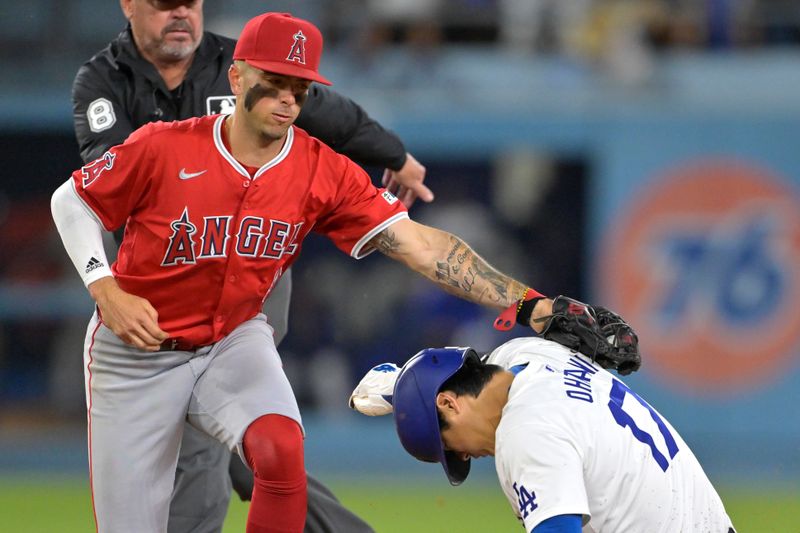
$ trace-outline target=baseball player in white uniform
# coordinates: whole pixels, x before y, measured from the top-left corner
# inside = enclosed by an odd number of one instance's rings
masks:
[[[472,348],[426,349],[415,355],[400,370],[387,363],[374,368],[355,390],[350,405],[368,414],[382,414],[393,408],[398,435],[405,449],[418,460],[441,463],[451,484],[458,485],[468,477],[471,457],[494,456],[499,482],[514,511],[528,532],[659,533],[726,533],[734,531],[721,500],[688,445],[668,422],[625,383],[581,354],[553,342],[534,337],[514,339],[495,349],[483,363]]]

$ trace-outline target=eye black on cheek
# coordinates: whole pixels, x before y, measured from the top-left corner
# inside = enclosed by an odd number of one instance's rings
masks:
[[[265,87],[259,84],[257,84],[246,91],[244,105],[247,110],[251,111],[255,104],[263,97],[277,98],[279,93],[277,89],[270,87]]]

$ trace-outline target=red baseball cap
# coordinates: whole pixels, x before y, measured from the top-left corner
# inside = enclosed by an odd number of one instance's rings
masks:
[[[265,71],[314,81],[327,85],[333,84],[317,72],[323,49],[323,38],[318,28],[308,21],[294,17],[288,13],[265,13],[249,20],[243,29],[234,51],[233,59],[245,61],[252,66]]]

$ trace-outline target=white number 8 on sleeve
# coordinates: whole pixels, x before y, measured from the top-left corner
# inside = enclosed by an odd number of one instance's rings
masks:
[[[87,111],[87,118],[91,131],[97,133],[112,127],[116,120],[111,102],[104,98],[98,98],[89,105]]]

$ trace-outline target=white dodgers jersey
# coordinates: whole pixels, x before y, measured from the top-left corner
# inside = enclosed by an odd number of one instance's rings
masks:
[[[718,495],[694,455],[672,426],[654,409],[619,379],[581,355],[562,346],[539,338],[519,338],[502,345],[491,353],[487,361],[518,372],[509,391],[509,399],[496,432],[495,462],[500,483],[515,512],[529,531],[544,520],[557,515],[572,514],[583,515],[584,532],[609,533],[728,533],[731,522]]]

